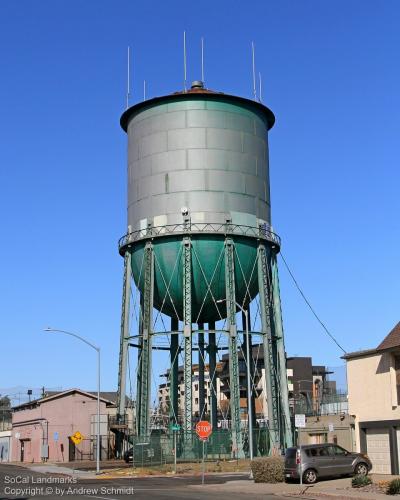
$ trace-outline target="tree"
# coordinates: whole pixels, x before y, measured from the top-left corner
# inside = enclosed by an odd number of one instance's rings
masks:
[[[3,430],[7,429],[10,425],[12,417],[11,406],[11,402],[10,398],[6,395],[7,396],[0,397],[0,428]]]

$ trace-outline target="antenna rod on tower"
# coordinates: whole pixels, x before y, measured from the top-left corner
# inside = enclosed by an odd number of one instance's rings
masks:
[[[187,89],[186,81],[187,83],[187,75],[186,56],[186,31],[184,31],[183,34],[183,44],[184,68],[184,89],[185,93]]]
[[[257,100],[256,86],[255,67],[255,50],[254,43],[252,40],[252,62],[253,80],[253,92],[254,100]]]
[[[259,72],[259,101],[262,102],[262,81],[261,72]]]
[[[205,81],[204,74],[204,39],[205,38],[201,37],[201,79],[204,86]]]
[[[127,56],[127,89],[126,102],[126,106],[127,110],[129,108],[130,92],[130,48],[128,45]]]

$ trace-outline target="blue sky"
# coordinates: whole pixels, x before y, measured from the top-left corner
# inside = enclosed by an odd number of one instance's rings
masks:
[[[147,81],[149,98],[182,89],[182,31],[187,30],[189,82],[200,77],[200,36],[205,37],[205,77],[208,88],[251,98],[251,40],[255,41],[257,70],[262,73],[264,102],[276,113],[277,122],[270,134],[271,183],[274,226],[283,239],[283,253],[302,288],[327,326],[347,351],[376,346],[399,319],[399,194],[400,68],[398,63],[400,8],[398,1],[341,0],[326,2],[311,0],[197,3],[172,1],[162,2],[43,0],[39,2],[4,0],[0,3],[1,111],[0,115],[1,257],[1,387],[95,387],[94,352],[70,338],[40,332],[47,325],[74,331],[101,345],[103,352],[103,387],[110,390],[116,388],[123,261],[117,251],[117,241],[126,227],[126,138],[118,123],[125,104],[126,48],[132,46],[134,63],[132,103],[142,99],[143,78]],[[340,353],[309,312],[281,264],[280,273],[286,344],[289,355],[312,355],[316,364],[340,365]]]

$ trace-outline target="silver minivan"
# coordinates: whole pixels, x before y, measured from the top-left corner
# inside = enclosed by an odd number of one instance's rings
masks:
[[[285,476],[286,480],[295,479],[299,479],[301,474],[304,483],[311,484],[316,482],[318,478],[357,474],[366,476],[373,467],[367,455],[359,453],[350,452],[335,444],[327,443],[328,444],[306,445],[299,447],[292,447],[287,449],[285,455]]]

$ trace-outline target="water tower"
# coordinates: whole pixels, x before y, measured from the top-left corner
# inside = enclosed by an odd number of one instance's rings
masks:
[[[259,335],[264,354],[265,389],[268,411],[268,425],[271,447],[284,448],[291,445],[292,436],[289,413],[286,365],[276,257],[280,249],[280,239],[271,228],[268,147],[268,133],[275,121],[273,113],[259,102],[204,89],[202,82],[194,82],[190,90],[147,100],[128,108],[121,117],[121,125],[128,137],[128,230],[119,243],[119,250],[124,259],[124,276],[119,367],[119,391],[118,414],[123,417],[125,410],[127,356],[129,345],[138,348],[136,407],[136,433],[143,438],[150,435],[152,361],[154,349],[167,349],[170,361],[169,369],[170,413],[172,422],[178,420],[178,366],[182,360],[184,387],[184,408],[179,418],[186,441],[190,441],[195,424],[192,393],[193,362],[196,355],[199,384],[204,386],[204,365],[209,368],[211,389],[215,389],[215,374],[218,352],[224,349],[229,355],[229,426],[232,444],[239,456],[243,456],[243,433],[241,429],[241,396],[239,354],[246,332],[238,318],[241,308],[249,312],[250,303],[257,298],[259,311],[258,332],[251,328],[248,335]],[[138,332],[130,331],[131,290],[134,285],[140,294]],[[168,346],[158,346],[154,317],[161,314],[168,318]],[[218,405],[215,390],[210,390],[209,419],[216,430]],[[203,392],[201,404],[205,404]]]

